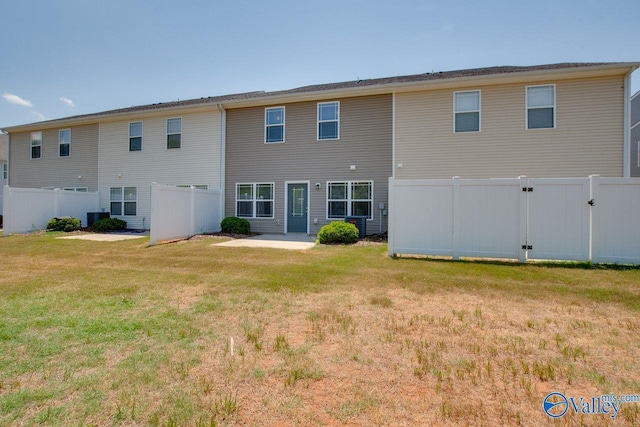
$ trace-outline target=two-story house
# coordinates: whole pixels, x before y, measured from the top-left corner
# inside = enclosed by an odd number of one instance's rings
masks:
[[[8,128],[10,135],[9,151],[11,160],[10,185],[15,187],[56,188],[73,191],[98,191],[100,209],[126,221],[129,228],[144,229],[149,227],[150,197],[150,184],[154,182],[176,185],[196,186],[201,188],[222,190],[224,179],[224,112],[220,107],[220,101],[241,98],[247,94],[240,94],[167,103],[152,104],[66,118]]]
[[[254,231],[269,233],[301,232],[315,234],[323,224],[350,216],[366,216],[368,233],[385,232],[388,207],[388,178],[463,178],[587,176],[591,174],[614,177],[629,176],[632,153],[629,127],[630,107],[630,75],[639,63],[572,63],[521,67],[496,67],[363,80],[312,86],[274,92],[257,92],[135,107],[6,128],[10,135],[10,186],[61,188],[78,191],[99,191],[101,209],[126,220],[131,228],[149,228],[149,185],[153,182],[177,185],[194,185],[223,191],[223,215],[248,218]]]
[[[315,235],[322,226],[334,220],[341,220],[348,216],[363,216],[367,218],[367,233],[386,231],[386,219],[388,178],[392,173],[392,96],[388,94],[357,96],[358,91],[333,96],[323,88],[318,92],[312,87],[295,93],[278,93],[260,98],[259,105],[242,108],[232,105],[227,105],[226,154],[226,215],[243,217],[249,220],[254,231],[276,233],[301,232]],[[299,100],[313,94],[309,100]]]

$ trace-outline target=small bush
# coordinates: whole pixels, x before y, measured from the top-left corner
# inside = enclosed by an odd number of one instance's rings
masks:
[[[356,226],[353,224],[345,222],[336,221],[326,225],[321,228],[318,234],[318,239],[321,244],[351,244],[358,241],[359,232]]]
[[[92,225],[92,230],[96,232],[104,232],[118,230],[122,230],[126,229],[127,222],[119,219],[113,218],[107,217],[109,218],[104,218],[97,221]]]
[[[61,217],[59,218],[53,218],[48,221],[47,226],[47,230],[54,231],[58,231],[69,232],[73,231],[78,230],[82,227],[80,220],[72,217]]]
[[[243,218],[233,217],[227,217],[222,220],[220,224],[222,233],[245,234],[250,234],[250,224],[247,220]]]
[[[3,217],[4,216],[0,215],[0,227],[4,226],[3,225]]]

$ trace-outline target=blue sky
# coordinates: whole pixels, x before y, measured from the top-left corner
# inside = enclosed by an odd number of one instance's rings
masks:
[[[279,90],[311,84],[500,65],[531,65],[561,62],[640,62],[640,38],[637,33],[640,4],[639,0],[586,0],[490,1],[345,0],[303,1],[213,1],[29,0],[0,0],[2,27],[0,41],[0,127],[136,105],[259,90]],[[640,69],[632,77],[632,94],[640,89]]]

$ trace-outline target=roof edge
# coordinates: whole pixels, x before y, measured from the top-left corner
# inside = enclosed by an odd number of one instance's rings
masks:
[[[469,84],[476,82],[498,83],[527,80],[532,77],[587,74],[591,73],[607,75],[606,71],[620,70],[620,74],[629,73],[640,67],[640,62],[615,62],[611,63],[564,63],[533,66],[503,66],[410,75],[305,86],[293,89],[267,92],[263,91],[254,91],[235,94],[162,103],[149,104],[20,125],[4,127],[0,130],[9,133],[51,128],[63,126],[92,124],[107,120],[111,121],[124,117],[158,115],[164,112],[189,110],[208,110],[222,108],[241,108],[249,106],[267,105],[276,102],[299,102],[312,99],[324,99],[336,96],[350,97],[406,91],[427,90],[459,84]]]

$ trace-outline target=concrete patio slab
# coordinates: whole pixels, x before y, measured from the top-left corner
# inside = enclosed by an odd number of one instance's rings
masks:
[[[58,237],[58,239],[74,239],[81,240],[98,241],[111,242],[127,240],[143,238],[148,236],[148,233],[120,233],[98,234],[89,233],[87,234],[77,234],[68,236]]]
[[[291,233],[284,235],[261,235],[243,239],[237,239],[221,243],[214,244],[211,246],[238,247],[263,248],[269,248],[293,250],[305,250],[313,248],[315,245],[315,237],[304,234]]]

